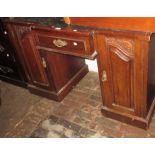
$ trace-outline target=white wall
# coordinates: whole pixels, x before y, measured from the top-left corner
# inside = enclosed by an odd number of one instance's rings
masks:
[[[87,65],[88,65],[89,69],[89,71],[99,72],[98,71],[96,59],[94,60],[85,60]]]

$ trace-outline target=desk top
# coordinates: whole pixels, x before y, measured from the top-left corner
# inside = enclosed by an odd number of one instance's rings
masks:
[[[148,32],[155,32],[155,17],[64,17],[65,22],[69,24],[73,24],[77,25],[86,26],[102,28],[120,29],[127,30],[141,31]]]
[[[65,24],[62,17],[15,17],[13,18],[9,18],[10,21],[17,22],[22,22],[27,23],[36,24],[44,26],[48,26],[51,27],[49,26],[61,27],[65,27],[67,26],[66,22]]]

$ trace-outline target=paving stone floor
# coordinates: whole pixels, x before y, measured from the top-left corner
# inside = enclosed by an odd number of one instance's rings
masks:
[[[73,138],[80,137],[129,137],[155,137],[155,112],[149,128],[147,131],[107,118],[103,116],[100,111],[102,105],[98,75],[97,73],[93,72],[89,72],[80,82],[65,98],[62,102],[57,102],[44,98],[31,94],[26,89],[22,88],[3,82],[1,82],[1,87],[2,105],[0,109],[0,137],[20,137],[43,138],[47,137],[52,138],[65,138],[69,137]]]

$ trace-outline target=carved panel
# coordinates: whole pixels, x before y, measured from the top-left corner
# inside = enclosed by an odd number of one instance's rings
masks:
[[[23,26],[15,26],[15,29],[17,34],[20,40],[21,39],[25,36],[25,35],[31,31],[31,27]]]
[[[135,44],[134,40],[133,40],[129,38],[111,37],[107,37],[105,38],[106,44],[106,52],[108,63],[109,69],[108,67],[109,71],[108,78],[109,76],[109,82],[111,94],[111,104],[113,108],[121,111],[125,111],[128,113],[133,113],[134,111],[133,94],[134,90],[133,89],[134,85],[133,80],[133,70],[134,56],[134,52]]]
[[[118,57],[124,61],[129,62],[132,58],[133,60],[133,55],[132,54],[128,55],[123,51],[122,51],[118,48],[114,47],[110,45],[108,51],[115,53]]]
[[[113,96],[113,104],[119,106],[126,108],[132,108],[132,95],[131,95],[133,91],[132,89],[133,87],[133,81],[132,76],[133,68],[132,64],[133,64],[132,58],[129,58],[131,57],[125,55],[123,52],[116,48],[112,47],[109,52],[109,58],[110,72]],[[111,50],[112,48],[112,52]]]
[[[106,44],[109,46],[110,45],[117,48],[123,52],[125,54],[131,57],[133,57],[134,45],[134,40],[126,38],[120,38],[110,37],[106,37]]]

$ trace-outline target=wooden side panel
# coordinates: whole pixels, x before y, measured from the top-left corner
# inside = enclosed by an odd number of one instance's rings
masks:
[[[151,37],[150,48],[149,47],[148,62],[148,80],[147,95],[148,93],[147,99],[148,105],[147,103],[147,108],[148,112],[154,99],[155,93],[155,35],[154,33]]]
[[[25,59],[24,59],[22,50],[20,46],[18,38],[15,27],[14,25],[9,23],[5,23],[8,33],[10,39],[13,45],[16,50],[15,50],[17,57],[18,57],[24,71],[25,75],[27,79],[25,80],[30,80],[30,76],[28,72],[27,65],[26,67]],[[18,27],[17,30],[19,29]]]
[[[101,93],[103,101],[103,106],[105,107],[112,108],[113,98],[112,100],[111,94],[112,90],[111,88],[111,84],[109,80],[110,71],[107,52],[105,41],[105,36],[103,34],[99,34],[95,36],[95,43],[96,49],[98,53],[97,59],[99,75],[100,82],[101,88]],[[105,72],[107,76],[107,79],[103,81],[103,72]]]

